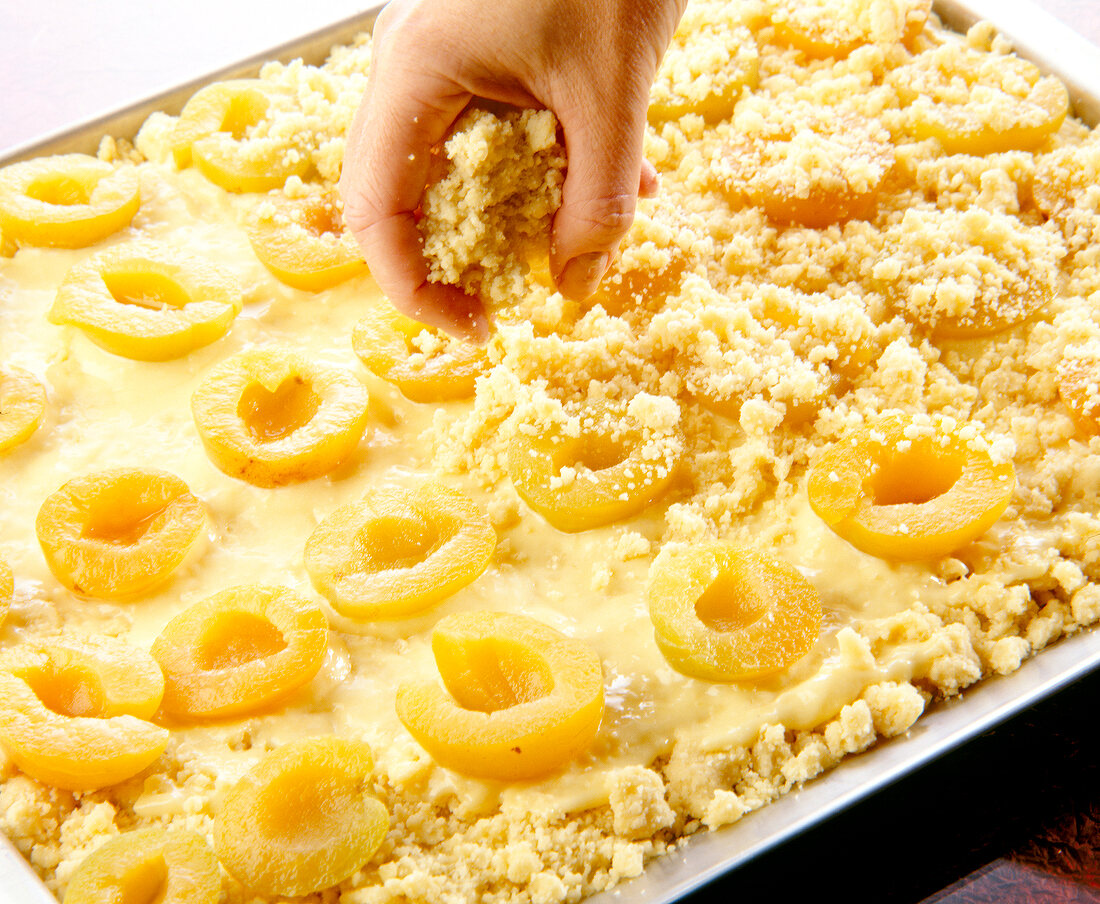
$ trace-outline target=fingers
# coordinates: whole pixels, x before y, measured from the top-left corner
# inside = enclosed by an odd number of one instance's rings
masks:
[[[649,199],[656,197],[659,190],[659,176],[655,167],[647,159],[642,158],[641,169],[639,181],[639,197]]]
[[[371,273],[395,307],[411,317],[465,339],[484,342],[489,328],[481,302],[452,287],[431,283],[415,215],[431,169],[431,149],[439,143],[471,97],[449,81],[382,49],[376,57],[376,65],[385,66],[388,78],[374,80],[349,132],[340,186],[346,223],[360,245]]]
[[[617,116],[572,116],[559,110],[564,132],[569,165],[561,206],[554,218],[550,260],[552,272],[561,293],[576,299],[585,299],[595,291],[619,243],[632,222],[640,187],[647,192],[656,189],[656,173],[648,164],[643,168],[642,148],[648,90],[629,92],[625,102],[616,105]],[[590,111],[597,107],[590,103],[578,107]]]

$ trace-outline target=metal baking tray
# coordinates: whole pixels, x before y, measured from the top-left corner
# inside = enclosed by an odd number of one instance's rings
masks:
[[[1100,668],[1100,630],[1090,630],[1062,640],[1026,662],[1014,675],[986,679],[954,699],[931,707],[906,735],[878,743],[872,750],[848,758],[825,775],[726,828],[696,836],[677,851],[649,863],[643,875],[587,900],[588,904],[670,904],[711,881],[822,822],[1092,672]],[[1017,53],[1063,79],[1069,89],[1075,115],[1094,127],[1100,122],[1100,50],[1028,0],[936,0],[934,8],[946,26],[962,31],[980,19],[989,19],[1014,43]],[[124,108],[21,145],[0,156],[0,166],[34,156],[72,152],[94,153],[102,135],[133,136],[147,116],[159,110],[175,114],[198,87],[213,80],[254,75],[265,61],[301,58],[308,63],[319,64],[334,46],[371,27],[379,6]],[[0,835],[0,899],[13,904],[57,904],[5,837]]]

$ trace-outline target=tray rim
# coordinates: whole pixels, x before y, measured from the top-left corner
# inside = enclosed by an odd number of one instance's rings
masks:
[[[670,904],[850,807],[1100,668],[1100,630],[1086,628],[1029,658],[1019,670],[1005,677],[987,677],[955,698],[935,704],[903,736],[879,742],[864,753],[848,756],[830,771],[726,828],[694,835],[680,848],[648,862],[643,875],[585,899],[589,904]],[[319,64],[334,47],[369,29],[384,3],[378,3],[365,10],[119,108],[25,141],[0,153],[0,166],[45,154],[79,152],[94,154],[102,136],[132,137],[151,112],[177,112],[196,89],[212,81],[254,75],[266,62],[300,60]],[[988,20],[1013,44],[1016,53],[1066,82],[1075,115],[1091,126],[1100,125],[1100,49],[1030,0],[935,0],[933,10],[947,27],[961,32],[979,20]],[[0,832],[0,895],[21,904],[57,904],[55,899],[7,837]]]

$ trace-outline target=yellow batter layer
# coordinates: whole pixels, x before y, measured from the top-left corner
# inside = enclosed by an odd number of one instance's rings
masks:
[[[420,619],[353,634],[335,617],[324,664],[315,680],[271,714],[188,727],[172,725],[168,751],[145,774],[102,792],[68,794],[31,781],[0,753],[0,825],[59,894],[84,856],[121,830],[161,822],[208,834],[225,792],[270,749],[302,736],[331,734],[368,741],[377,759],[374,790],[391,811],[392,827],[378,854],[340,887],[343,902],[487,900],[557,902],[608,888],[686,834],[731,822],[877,739],[906,731],[933,697],[949,696],[987,674],[1011,672],[1027,656],[1100,617],[1100,440],[1087,436],[1057,393],[1062,349],[1100,342],[1098,252],[1078,235],[1099,228],[1094,196],[1083,191],[1045,226],[1031,196],[1037,158],[1072,152],[1095,161],[1097,141],[1072,119],[1037,151],[945,156],[934,141],[912,141],[894,77],[916,52],[964,40],[931,30],[910,44],[868,42],[841,59],[814,60],[776,38],[757,4],[723,11],[719,35],[752,36],[759,72],[729,121],[691,114],[650,125],[645,151],[662,172],[662,195],[642,205],[609,286],[583,307],[556,296],[515,256],[477,244],[495,235],[530,235],[549,213],[545,193],[525,209],[512,198],[470,248],[456,231],[462,205],[447,196],[464,180],[507,180],[523,167],[546,167],[545,192],[559,190],[544,121],[527,128],[527,147],[478,117],[447,146],[461,179],[443,179],[431,199],[428,248],[453,252],[439,274],[483,287],[501,314],[475,401],[418,405],[366,372],[350,348],[351,331],[368,306],[385,302],[367,275],[315,294],[284,287],[256,260],[243,227],[259,196],[229,194],[170,158],[168,117],[153,116],[135,146],[106,141],[101,156],[140,172],[142,205],[130,228],[95,247],[157,239],[223,266],[243,287],[243,309],[226,337],[176,360],[149,364],[117,357],[45,318],[66,271],[91,252],[24,247],[0,263],[1,363],[35,373],[49,391],[45,420],[30,441],[0,456],[0,552],[15,576],[14,601],[0,631],[3,648],[52,634],[116,636],[146,649],[180,609],[238,583],[279,583],[317,600],[301,558],[306,540],[323,517],[374,485],[413,487],[430,475],[467,492],[490,512],[501,540],[486,573]],[[541,782],[505,784],[466,778],[436,766],[398,721],[393,705],[398,683],[437,677],[427,631],[444,613],[478,609],[523,612],[591,645],[603,661],[607,707],[596,741],[583,757]],[[861,553],[826,527],[805,499],[806,463],[847,429],[887,409],[943,414],[976,423],[1014,462],[1019,487],[1008,511],[978,542],[939,562],[892,563]],[[774,677],[728,684],[694,681],[669,667],[655,643],[644,600],[646,577],[659,550],[716,536],[752,543],[796,565],[821,593],[826,623],[812,652]],[[268,490],[227,477],[209,461],[195,433],[190,396],[215,363],[253,346],[287,346],[309,360],[357,374],[371,390],[370,426],[353,459],[328,477]],[[671,493],[629,522],[565,535],[525,508],[504,473],[504,442],[521,420],[555,421],[565,400],[632,397],[651,394],[653,417],[678,419],[685,436],[684,468]],[[48,572],[33,527],[42,500],[71,477],[122,464],[155,467],[180,476],[209,511],[208,537],[164,587],[133,603],[76,599]],[[832,102],[879,122],[898,158],[873,216],[819,229],[780,226],[720,183],[724,149],[767,117],[778,96],[812,105]],[[1056,292],[1036,318],[983,339],[930,338],[916,313],[893,310],[881,282],[916,266],[937,227],[912,221],[910,212],[970,211],[1028,247],[1036,265],[1056,268]],[[338,51],[324,68],[269,65],[262,76],[296,95],[297,105],[256,143],[312,135],[316,174],[330,183],[337,177],[343,134],[363,86],[369,45]],[[614,292],[636,272],[656,279],[671,263],[684,273],[672,290],[619,305]],[[1004,51],[988,29],[976,27],[965,44],[995,61]],[[811,150],[792,159],[809,174],[831,163]],[[255,900],[227,875],[229,901]],[[704,3],[686,19],[687,34],[707,15]],[[475,259],[499,272],[462,275]],[[793,324],[773,315],[784,304],[797,311]],[[304,191],[292,176],[286,194]]]

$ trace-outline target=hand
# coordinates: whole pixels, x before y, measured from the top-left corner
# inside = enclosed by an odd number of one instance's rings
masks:
[[[430,282],[414,215],[429,176],[431,153],[473,97],[554,111],[563,129],[569,165],[561,204],[552,226],[549,267],[561,292],[583,299],[595,291],[633,217],[638,193],[653,194],[657,173],[643,160],[642,149],[650,84],[688,0],[395,0],[384,7],[376,23],[369,86],[348,135],[341,185],[347,223],[360,244],[372,273],[393,304],[405,314],[461,337],[483,341],[489,328],[482,304],[455,287]]]

